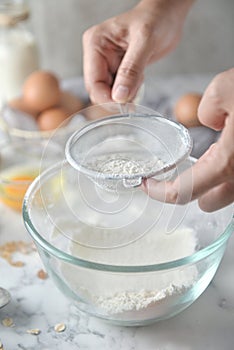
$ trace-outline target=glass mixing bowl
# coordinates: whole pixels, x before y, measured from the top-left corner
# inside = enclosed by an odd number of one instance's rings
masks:
[[[187,205],[179,206],[162,203],[151,199],[137,187],[131,191],[114,193],[103,190],[87,177],[73,169],[65,159],[49,169],[36,178],[27,191],[23,206],[23,216],[25,225],[36,245],[46,269],[60,290],[78,306],[79,310],[115,324],[128,326],[143,325],[171,317],[185,309],[197,299],[210,283],[222,259],[228,240],[234,230],[233,205],[212,213],[206,213],[200,210],[196,200]],[[179,173],[192,164],[193,160],[189,159],[177,166]]]

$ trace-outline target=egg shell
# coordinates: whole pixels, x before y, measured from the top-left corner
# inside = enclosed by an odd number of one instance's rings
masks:
[[[62,91],[61,93],[60,106],[66,110],[67,110],[70,115],[71,115],[79,111],[84,107],[84,103],[81,100],[71,93],[66,91]]]
[[[174,113],[177,121],[189,128],[192,127],[200,126],[202,125],[199,120],[197,115],[198,107],[200,103],[202,96],[201,94],[197,93],[187,93],[179,98],[175,105],[174,109]]]
[[[36,118],[39,113],[39,111],[36,111],[36,110],[29,107],[22,97],[18,98],[15,98],[9,101],[8,104],[12,109],[17,110],[21,112],[25,113]]]
[[[69,117],[69,113],[63,108],[59,107],[55,107],[47,110],[41,113],[37,119],[37,122],[40,130],[46,131],[53,130],[59,127],[64,126],[64,121]]]
[[[24,83],[23,88],[23,98],[28,107],[34,110],[41,112],[57,105],[60,103],[60,91],[59,82],[56,76],[50,72],[44,71],[35,71],[28,77]]]

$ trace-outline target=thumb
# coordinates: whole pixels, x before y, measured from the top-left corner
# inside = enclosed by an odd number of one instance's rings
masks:
[[[148,60],[148,54],[146,49],[145,44],[138,43],[132,42],[126,52],[118,69],[113,87],[112,88],[112,99],[117,102],[121,103],[125,103],[133,100],[142,82],[143,78],[143,72]]]

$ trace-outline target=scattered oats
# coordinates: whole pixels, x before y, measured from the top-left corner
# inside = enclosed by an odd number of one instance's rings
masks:
[[[25,265],[24,262],[20,261],[16,261],[16,262],[11,261],[9,262],[12,266],[17,267],[23,267]]]
[[[31,329],[27,330],[27,333],[30,334],[35,335],[39,335],[41,332],[41,330],[36,328],[37,329]]]
[[[48,277],[47,273],[42,269],[40,269],[37,273],[38,278],[39,278],[43,280],[47,279]]]
[[[64,332],[66,328],[66,325],[63,323],[58,323],[60,324],[56,324],[54,327],[54,330],[58,333]]]
[[[12,241],[10,242],[4,243],[6,244],[0,246],[0,256],[13,266],[17,267],[21,267],[25,264],[21,261],[17,261],[15,263],[13,258],[15,253],[20,253],[26,255],[30,254],[31,253],[36,250],[35,246],[34,244],[21,241]]]
[[[2,322],[3,326],[8,327],[12,327],[14,324],[12,318],[6,318],[2,320]]]

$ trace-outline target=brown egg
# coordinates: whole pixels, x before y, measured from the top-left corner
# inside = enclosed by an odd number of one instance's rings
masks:
[[[60,106],[68,111],[70,115],[71,115],[81,110],[84,106],[83,102],[71,93],[70,92],[63,91],[61,94]]]
[[[59,104],[60,100],[60,92],[59,83],[57,77],[53,74],[49,72],[40,70],[42,71],[36,71],[31,74],[26,80],[23,86],[23,98],[28,107],[34,110],[41,112],[47,109],[55,106]]]
[[[192,127],[200,126],[201,124],[199,120],[197,115],[198,107],[202,97],[202,95],[197,93],[189,93],[180,97],[176,103],[174,109],[174,113],[177,121],[189,128]]]
[[[25,113],[34,117],[35,119],[39,113],[40,112],[36,111],[28,106],[25,102],[23,98],[22,97],[20,98],[15,98],[9,101],[8,104],[11,108]]]
[[[47,110],[41,113],[37,119],[38,127],[39,125],[40,130],[47,131],[52,130],[64,125],[64,121],[68,118],[69,114],[64,108],[59,107],[55,107]]]

